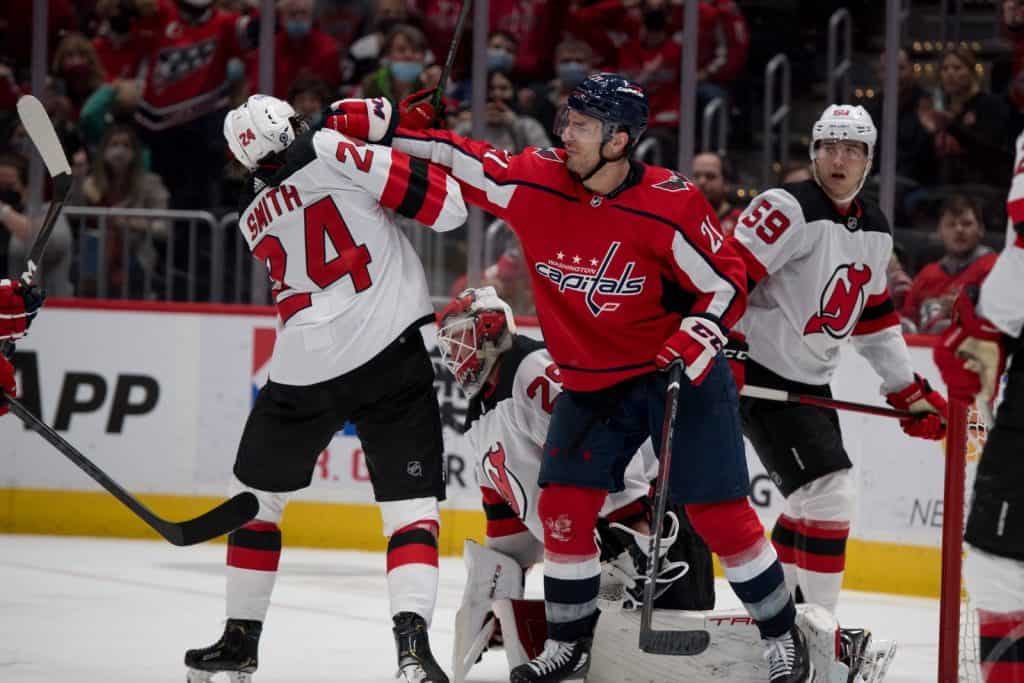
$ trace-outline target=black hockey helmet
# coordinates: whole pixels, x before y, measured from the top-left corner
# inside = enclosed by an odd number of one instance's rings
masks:
[[[555,134],[560,135],[566,124],[569,110],[575,111],[597,119],[603,122],[603,142],[607,142],[617,131],[625,131],[629,137],[628,150],[633,148],[647,128],[649,117],[649,104],[646,92],[638,85],[617,74],[605,72],[590,75],[570,93],[566,105],[556,121]]]

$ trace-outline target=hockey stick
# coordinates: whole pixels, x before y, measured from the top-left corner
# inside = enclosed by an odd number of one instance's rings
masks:
[[[781,402],[786,402],[861,413],[885,417],[904,419],[918,417],[924,414],[881,406],[848,401],[818,396],[791,393],[787,391],[749,385],[745,385],[741,391],[741,396]]]
[[[639,648],[647,653],[665,655],[697,655],[706,650],[710,643],[710,634],[705,630],[655,630],[652,625],[656,582],[659,570],[659,552],[663,520],[666,513],[669,494],[669,475],[671,464],[674,426],[678,409],[678,397],[683,371],[682,364],[676,363],[671,366],[668,383],[665,413],[662,429],[662,439],[654,504],[653,531],[649,552],[650,561],[644,591],[639,637]]]
[[[54,184],[54,194],[41,227],[37,234],[29,252],[26,270],[19,279],[26,287],[31,283],[53,230],[58,216],[68,195],[71,185],[71,170],[65,153],[58,139],[52,123],[41,102],[33,96],[25,95],[18,99],[17,108],[19,117],[27,133],[41,156]],[[13,347],[11,340],[4,340],[0,346],[0,353],[8,357]]]
[[[170,522],[159,517],[114,481],[110,477],[48,425],[34,415],[20,402],[14,398],[6,397],[9,408],[30,429],[37,433],[73,462],[165,539],[176,546],[194,545],[230,532],[254,518],[258,511],[258,500],[250,491],[243,492],[225,501],[211,510],[195,518],[180,523]]]
[[[433,108],[435,119],[434,124],[436,124],[436,118],[440,110],[442,99],[458,48],[473,0],[463,0],[454,30],[451,44],[437,86],[432,94],[430,103]]]

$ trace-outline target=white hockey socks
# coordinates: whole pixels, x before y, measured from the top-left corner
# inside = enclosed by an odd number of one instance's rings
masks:
[[[276,523],[254,520],[228,535],[227,565],[226,616],[231,619],[249,620],[264,622],[275,581],[281,553],[281,532]]]

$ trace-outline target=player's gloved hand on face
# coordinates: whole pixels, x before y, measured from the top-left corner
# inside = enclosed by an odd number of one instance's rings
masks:
[[[717,323],[708,318],[697,316],[690,316],[683,319],[679,330],[668,338],[656,356],[655,362],[658,369],[665,370],[674,362],[682,362],[685,374],[693,385],[699,385],[709,373],[716,356],[725,346],[727,339],[725,334]]]
[[[739,393],[745,384],[745,366],[748,356],[748,346],[744,334],[734,331],[729,334],[727,344],[723,350],[723,354],[728,361],[732,371],[737,390]]]
[[[430,102],[435,89],[421,89],[405,97],[399,104],[399,120],[398,127],[410,130],[422,130],[432,128],[445,128],[445,105],[443,97],[438,111]]]
[[[1000,329],[977,313],[970,293],[965,291],[960,294],[954,304],[952,322],[934,348],[934,360],[941,373],[951,399],[970,403],[976,397],[992,405],[1006,362],[1005,336]]]
[[[26,286],[19,280],[11,280],[5,279],[0,281],[0,339],[10,339],[14,340],[23,337],[45,299],[45,292],[37,285]]]
[[[372,143],[389,144],[397,123],[394,119],[392,104],[385,97],[369,98],[358,98],[338,100],[330,105],[324,117],[324,127],[335,130],[345,135]]]
[[[944,397],[932,388],[924,378],[915,374],[913,382],[897,392],[887,394],[886,401],[894,408],[920,414],[912,418],[900,419],[901,428],[910,436],[938,441],[945,436],[946,429],[947,403]]]
[[[17,389],[15,381],[15,374],[13,366],[7,358],[0,354],[0,389],[4,396],[0,396],[0,416],[6,415],[8,411],[6,396],[15,397],[17,394]]]

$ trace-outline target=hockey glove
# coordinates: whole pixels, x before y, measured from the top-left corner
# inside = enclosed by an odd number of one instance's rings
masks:
[[[17,395],[17,391],[14,368],[7,358],[0,354],[0,390],[4,396],[0,396],[0,416],[7,414],[8,408],[6,396],[14,397]]]
[[[924,378],[915,373],[914,382],[897,392],[889,393],[885,398],[892,407],[902,410],[907,410],[919,414],[912,418],[906,418],[899,420],[903,431],[910,436],[932,440],[939,440],[945,436],[946,428],[947,403],[944,397],[932,388]]]
[[[717,323],[708,318],[695,316],[690,316],[683,319],[679,330],[667,339],[654,360],[658,369],[665,370],[674,362],[682,362],[685,374],[693,385],[699,385],[709,373],[716,356],[723,348],[727,340],[725,334]]]
[[[977,397],[991,405],[994,400],[1000,378],[1005,368],[1007,354],[1004,334],[997,327],[977,313],[971,293],[963,291],[954,304],[952,321],[934,349],[934,359],[946,383],[950,398],[970,403]]]
[[[392,104],[386,98],[379,97],[368,99],[359,98],[339,100],[331,104],[324,118],[324,127],[335,130],[347,136],[373,143],[388,145],[398,122],[394,120]]]
[[[737,392],[741,392],[745,383],[745,364],[748,358],[748,345],[745,340],[745,335],[736,331],[732,331],[728,337],[728,342],[723,350],[723,354],[728,361],[732,371],[737,390]]]
[[[399,104],[399,127],[411,130],[422,130],[432,128],[445,128],[446,107],[444,98],[441,99],[440,110],[436,111],[430,101],[435,89],[422,89],[407,96]]]
[[[45,293],[40,287],[33,285],[27,287],[17,280],[5,280],[0,280],[0,340],[5,339],[15,340],[23,337],[43,302],[45,298]]]

